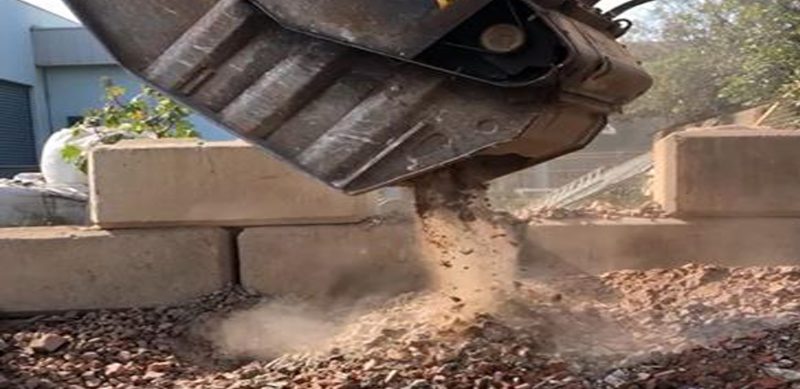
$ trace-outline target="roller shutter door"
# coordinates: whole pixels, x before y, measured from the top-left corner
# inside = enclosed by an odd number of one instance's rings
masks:
[[[8,177],[18,172],[36,170],[37,161],[31,114],[31,109],[29,87],[18,84],[0,80],[0,177]]]

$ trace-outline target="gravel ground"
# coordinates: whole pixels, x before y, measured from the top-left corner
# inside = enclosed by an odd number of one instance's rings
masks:
[[[489,313],[469,314],[457,297],[431,294],[402,296],[378,305],[368,305],[344,315],[320,315],[318,320],[336,322],[337,334],[313,352],[298,350],[280,357],[259,359],[219,344],[219,328],[249,312],[257,312],[270,302],[235,291],[217,294],[181,307],[158,309],[66,314],[0,322],[0,388],[385,388],[773,388],[800,387],[800,346],[800,267],[724,268],[691,265],[677,269],[615,272],[596,277],[576,276],[518,282],[514,292],[498,298],[497,307]]]

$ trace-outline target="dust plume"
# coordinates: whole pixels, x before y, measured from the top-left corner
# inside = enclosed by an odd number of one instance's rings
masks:
[[[216,343],[228,354],[262,359],[287,358],[285,354],[321,356],[342,353],[365,356],[377,353],[379,361],[390,358],[422,340],[462,342],[475,336],[476,330],[494,339],[528,339],[538,352],[592,362],[603,359],[616,360],[652,347],[652,336],[647,343],[637,341],[624,317],[614,312],[618,299],[597,277],[575,278],[561,285],[528,279],[517,280],[522,230],[515,219],[490,209],[483,186],[470,184],[452,172],[444,171],[422,178],[415,183],[419,235],[418,239],[429,276],[429,284],[425,290],[398,296],[359,301],[316,302],[274,301],[251,310],[234,314],[219,326]],[[536,272],[537,263],[527,263],[528,271]],[[557,279],[567,280],[562,273]]]
[[[429,278],[426,290],[394,298],[375,298],[363,301],[309,303],[293,301],[271,302],[248,311],[236,313],[222,323],[214,337],[220,348],[229,354],[269,359],[283,354],[321,351],[333,349],[355,349],[378,339],[395,328],[406,336],[413,336],[412,326],[421,331],[447,327],[458,321],[469,321],[474,315],[492,310],[500,294],[508,294],[512,289],[518,249],[517,240],[508,221],[489,210],[482,187],[464,185],[452,172],[440,172],[415,182],[418,213],[418,242]],[[395,289],[391,283],[386,283],[384,296]]]
[[[340,324],[336,322],[331,314],[320,308],[304,302],[291,300],[279,300],[265,303],[249,310],[237,312],[221,322],[213,337],[217,346],[227,354],[242,357],[272,360],[282,355],[312,350],[325,345],[340,329]]]

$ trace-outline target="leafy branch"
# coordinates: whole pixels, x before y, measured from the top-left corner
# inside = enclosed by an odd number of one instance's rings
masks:
[[[124,97],[127,92],[125,88],[114,84],[109,79],[104,79],[104,104],[101,108],[88,111],[83,120],[71,127],[72,137],[61,151],[62,158],[85,173],[88,169],[88,153],[92,147],[101,144],[114,144],[124,139],[147,138],[155,139],[166,138],[197,138],[198,134],[188,119],[191,114],[190,110],[182,106],[148,86],[143,86],[138,94],[126,101]],[[88,138],[92,140],[88,143],[79,141]]]

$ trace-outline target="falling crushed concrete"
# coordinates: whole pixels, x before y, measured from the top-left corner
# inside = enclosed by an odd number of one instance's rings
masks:
[[[387,300],[382,296],[324,306],[312,303],[270,302],[251,311],[235,315],[221,325],[218,335],[224,350],[235,355],[273,358],[288,352],[326,354],[333,350],[361,353],[365,347],[387,337],[386,333],[402,333],[407,338],[427,332],[459,327],[458,323],[471,323],[475,317],[494,312],[499,301],[514,293],[519,243],[509,216],[491,211],[485,197],[485,190],[479,186],[466,186],[450,173],[444,171],[417,181],[417,204],[423,257],[431,275],[428,290]],[[417,332],[409,335],[412,328]]]

